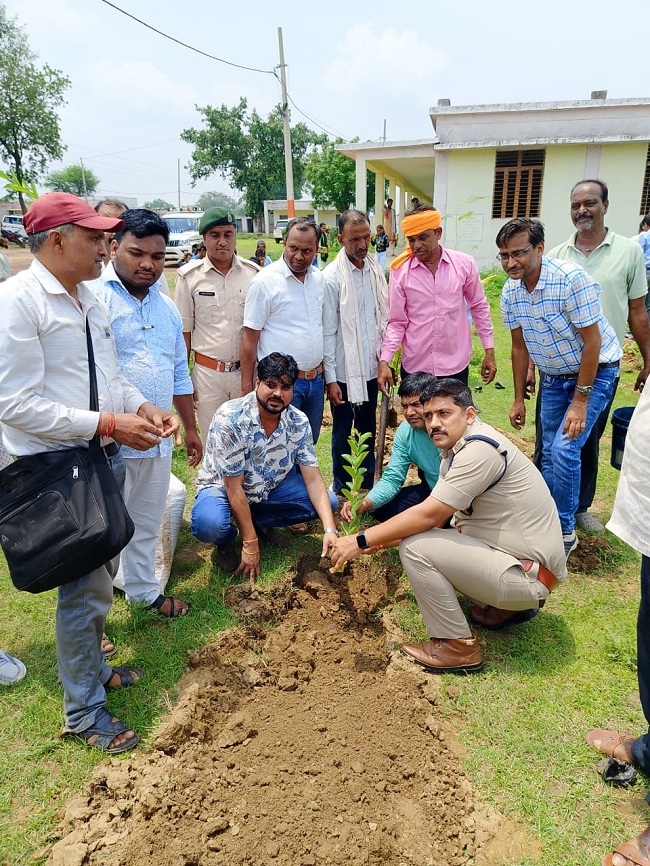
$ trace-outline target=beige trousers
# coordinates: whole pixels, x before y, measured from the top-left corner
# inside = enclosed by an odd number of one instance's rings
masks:
[[[241,371],[225,372],[219,372],[195,363],[192,373],[192,379],[198,402],[197,411],[197,416],[201,440],[204,450],[210,423],[215,412],[224,402],[241,396]]]
[[[400,558],[413,589],[429,636],[433,638],[467,638],[471,636],[471,630],[459,604],[457,592],[481,604],[515,611],[537,608],[540,600],[548,597],[548,589],[536,579],[537,569],[535,565],[527,574],[515,557],[492,548],[483,542],[461,534],[453,529],[435,529],[403,539],[400,546]]]

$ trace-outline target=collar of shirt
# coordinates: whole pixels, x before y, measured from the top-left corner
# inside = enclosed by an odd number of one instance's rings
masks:
[[[606,233],[605,237],[601,243],[596,247],[589,251],[593,252],[598,249],[602,246],[611,246],[613,239],[613,233],[605,226]],[[577,231],[568,243],[568,245],[575,249],[580,253],[584,255],[583,251],[576,246],[576,242],[578,234]]]
[[[427,265],[420,261],[414,254],[410,259],[408,263],[410,267],[421,267],[428,271],[432,279],[434,278]],[[438,261],[438,266],[442,261],[450,265],[450,258],[445,248],[439,243],[439,247],[441,255]]]
[[[126,288],[115,270],[115,269],[111,260],[107,266],[105,267],[99,280],[105,284],[114,283],[120,287],[132,297],[130,292]],[[164,278],[163,274],[149,289],[149,293],[156,292],[160,292],[161,283]]]
[[[51,294],[69,294],[65,288],[58,280],[38,259],[34,258],[29,269],[42,286],[44,290]],[[77,283],[77,294],[84,310],[96,304],[97,300],[96,296],[87,286],[84,282]]]
[[[280,271],[286,279],[292,278],[296,281],[306,286],[313,272],[314,268],[310,265],[305,274],[305,278],[304,282],[300,281],[295,275],[289,267],[283,255],[278,261]],[[320,271],[316,272],[320,274]]]

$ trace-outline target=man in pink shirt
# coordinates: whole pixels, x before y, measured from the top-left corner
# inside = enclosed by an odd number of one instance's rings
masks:
[[[425,372],[441,377],[453,377],[467,384],[472,347],[471,328],[467,313],[468,307],[485,352],[481,368],[482,381],[487,385],[496,376],[493,333],[489,307],[474,259],[468,254],[443,248],[439,242],[442,233],[440,213],[429,205],[421,204],[409,209],[400,227],[408,242],[407,250],[391,263],[389,316],[381,351],[377,382],[383,392],[395,382],[389,364],[398,348],[402,345],[402,374]]]

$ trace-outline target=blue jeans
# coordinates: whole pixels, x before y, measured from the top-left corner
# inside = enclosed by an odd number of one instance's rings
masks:
[[[632,752],[636,762],[646,773],[650,772],[650,557],[643,555],[641,561],[641,571],[640,576],[641,594],[637,625],[637,661],[639,690],[642,707],[649,729],[647,733],[635,740],[632,746]]]
[[[65,731],[79,733],[93,726],[97,712],[106,705],[106,693],[102,683],[108,680],[110,670],[104,659],[101,644],[107,614],[112,604],[113,594],[112,577],[106,566],[103,566],[58,589],[58,600],[56,614],[56,651],[59,674],[64,693],[64,709]],[[125,466],[120,454],[108,461],[122,490],[125,478]]]
[[[298,378],[295,383],[292,405],[307,415],[311,428],[314,444],[318,441],[321,428],[324,408],[324,379],[322,374],[318,374],[314,379]]]
[[[380,522],[386,521],[410,508],[426,500],[431,493],[431,489],[425,479],[414,485],[409,485],[403,486],[396,496],[384,505],[374,509],[371,513],[372,517]]]
[[[338,381],[344,403],[339,406],[332,405],[332,436],[331,445],[334,492],[338,494],[350,480],[350,476],[345,470],[344,453],[349,453],[348,438],[351,434],[352,426],[360,433],[370,432],[373,436],[367,443],[369,451],[362,465],[365,475],[363,486],[369,488],[374,484],[376,420],[378,388],[377,379],[367,380],[368,400],[358,405],[352,405],[348,400],[347,384]]]
[[[268,499],[255,503],[249,503],[254,524],[262,528],[288,526],[314,519],[318,516],[309,498],[302,475],[293,468],[284,480],[269,493]],[[209,487],[198,491],[192,511],[190,531],[199,541],[221,545],[233,543],[237,535],[237,527],[230,523],[231,508],[225,488]],[[338,506],[337,497],[328,490],[331,505],[334,511]]]
[[[618,367],[599,369],[593,383],[593,391],[588,400],[585,427],[581,435],[574,439],[570,439],[562,433],[566,413],[573,399],[577,378],[566,378],[546,374],[543,381],[543,397],[541,407],[542,441],[542,460],[541,471],[556,504],[563,534],[569,534],[574,530],[576,512],[579,500],[581,471],[580,452],[596,422],[612,396],[620,372]]]

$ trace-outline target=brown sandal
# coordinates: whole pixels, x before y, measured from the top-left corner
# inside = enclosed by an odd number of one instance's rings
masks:
[[[631,842],[625,842],[616,847],[612,853],[606,855],[602,860],[602,866],[614,866],[614,862],[613,858],[615,854],[626,859],[627,863],[624,865],[633,864],[636,866],[650,866],[650,825],[641,835]]]
[[[611,730],[603,729],[595,729],[586,734],[586,739],[589,745],[596,749],[601,754],[613,757],[620,761],[635,765],[635,761],[632,752],[632,744],[636,738],[630,735]]]

